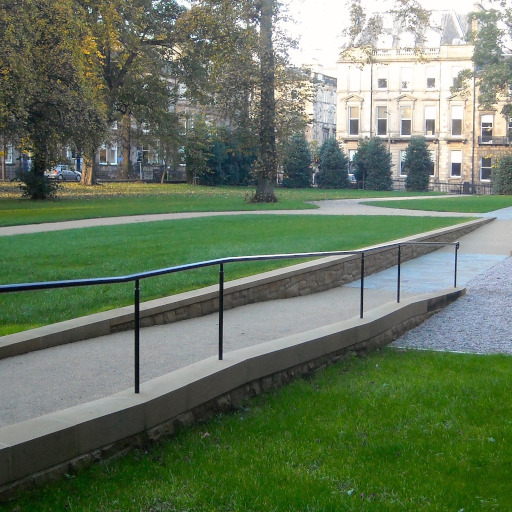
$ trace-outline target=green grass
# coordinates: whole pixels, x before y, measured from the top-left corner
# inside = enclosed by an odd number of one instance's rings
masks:
[[[187,429],[146,451],[135,452],[116,462],[99,464],[59,482],[25,494],[0,509],[7,512],[44,511],[202,512],[229,511],[252,512],[325,512],[452,512],[509,511],[512,503],[512,401],[511,357],[399,351],[388,349],[363,359],[347,359],[307,380],[299,380],[276,392],[253,399],[242,410],[216,418],[207,423]]]
[[[212,217],[71,230],[6,237],[2,238],[2,257],[0,261],[0,283],[5,284],[125,275],[133,273],[228,256],[355,249],[454,224],[465,219],[393,217],[391,222],[388,217],[279,215],[279,216],[244,215]],[[7,334],[133,303],[133,283],[118,285],[61,289],[0,295],[0,335]],[[141,300],[147,300],[209,285],[218,282],[218,268],[211,267],[141,281]],[[226,269],[226,280],[249,275],[296,262],[297,261],[230,264]]]
[[[365,201],[365,204],[382,207],[418,210],[467,213],[484,213],[512,206],[512,196],[505,196],[484,195],[480,196],[468,196],[444,198],[432,198],[417,200],[406,200],[379,202]]]
[[[73,183],[63,184],[57,199],[50,201],[32,201],[20,198],[16,183],[0,183],[0,226],[15,225],[128,215],[188,212],[225,211],[291,210],[316,208],[305,201],[367,197],[397,197],[405,195],[415,195],[402,192],[377,192],[353,190],[287,189],[277,188],[276,192],[279,202],[270,204],[252,204],[248,202],[254,193],[254,189],[242,187],[211,187],[191,186],[183,184],[177,185],[143,184],[139,183],[114,183],[88,187]]]

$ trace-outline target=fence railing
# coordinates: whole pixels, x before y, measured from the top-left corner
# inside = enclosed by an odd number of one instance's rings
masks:
[[[144,279],[206,267],[219,265],[219,303],[218,356],[219,360],[223,360],[224,301],[224,266],[229,263],[293,259],[307,259],[323,257],[351,255],[360,255],[360,319],[364,317],[364,289],[365,267],[365,255],[373,252],[397,248],[397,303],[400,303],[400,291],[402,247],[407,246],[451,246],[455,247],[454,256],[454,287],[457,287],[457,265],[459,242],[407,242],[388,244],[374,248],[351,251],[333,251],[263,255],[229,257],[186,264],[122,276],[41,282],[0,285],[0,294],[62,288],[117,284],[129,282],[134,282],[134,383],[135,393],[139,393],[140,387],[140,281]]]

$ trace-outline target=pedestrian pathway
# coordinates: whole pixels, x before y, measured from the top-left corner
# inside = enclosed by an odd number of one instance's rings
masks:
[[[0,385],[2,389],[2,399],[0,403],[0,426],[11,424],[112,394],[133,386],[133,332],[124,332],[53,348],[0,361]],[[264,342],[357,316],[359,309],[359,291],[357,283],[321,293],[291,299],[253,304],[225,312],[225,352]],[[217,314],[186,321],[143,329],[141,333],[141,381],[144,382],[217,353]],[[508,257],[512,248],[512,208],[494,213],[499,219],[462,238],[459,256],[459,285],[464,286],[468,280]],[[432,254],[404,263],[402,270],[402,296],[453,286],[453,248],[449,247]],[[365,308],[370,309],[396,299],[396,268],[365,278]],[[323,212],[335,209],[330,203],[323,208]],[[394,210],[378,209],[388,216]],[[369,211],[362,204],[358,214]],[[338,206],[346,211],[346,202]]]

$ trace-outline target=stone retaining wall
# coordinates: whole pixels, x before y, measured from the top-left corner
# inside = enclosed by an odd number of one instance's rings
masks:
[[[405,300],[399,304],[391,303],[370,311],[365,319],[357,318],[227,353],[221,362],[215,356],[144,383],[139,394],[127,390],[105,398],[26,421],[0,428],[0,499],[6,499],[18,491],[77,471],[95,462],[117,456],[131,449],[145,447],[148,443],[173,434],[178,428],[202,421],[221,411],[236,409],[251,397],[283,385],[296,378],[307,375],[352,353],[360,354],[388,344],[463,294],[463,289],[450,289]]]

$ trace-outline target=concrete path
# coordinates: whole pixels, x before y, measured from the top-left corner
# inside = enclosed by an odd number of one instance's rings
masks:
[[[99,398],[133,386],[133,333],[125,332],[36,352],[0,361],[0,385],[2,389],[2,398],[0,402],[0,427]],[[250,305],[225,312],[225,352],[263,342],[356,316],[359,310],[358,282],[348,286],[313,295]],[[141,333],[141,382],[146,381],[217,353],[217,314],[183,322],[143,329]],[[497,220],[462,238],[459,256],[459,285],[464,286],[467,281],[510,255],[512,248],[512,207],[492,214]],[[453,286],[453,248],[447,248],[404,264],[402,270],[402,296]],[[365,310],[396,299],[396,268],[365,278]],[[339,211],[363,214],[377,207],[360,206],[358,211],[352,203],[334,201],[322,205],[321,210],[285,212],[301,215],[312,212],[316,214],[344,214]],[[383,215],[397,214],[406,215],[408,211],[376,208]],[[432,212],[418,212],[429,216]],[[113,223],[113,219],[100,219]],[[62,223],[70,228],[72,223]],[[45,225],[35,226],[44,229]]]
[[[376,215],[389,216],[393,215],[410,216],[451,217],[474,217],[480,215],[448,212],[429,212],[418,210],[404,210],[365,205],[361,204],[362,199],[349,199],[347,200],[334,200],[311,202],[319,208],[306,210],[274,210],[252,211],[220,212],[194,212],[159,214],[124,216],[82,220],[14,226],[0,227],[0,236],[10,236],[20,234],[24,234],[101,226],[107,226],[158,221],[197,218],[208,216],[247,215]],[[384,201],[390,199],[370,199],[374,201]],[[411,198],[393,198],[393,200],[409,199]],[[419,200],[424,198],[420,196]]]

